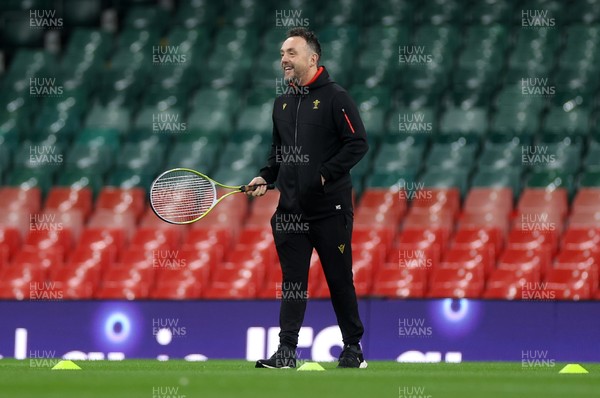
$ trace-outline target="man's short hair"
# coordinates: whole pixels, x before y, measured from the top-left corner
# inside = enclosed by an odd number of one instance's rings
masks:
[[[318,59],[322,58],[321,57],[321,46],[317,37],[315,33],[303,27],[297,27],[290,29],[287,33],[287,38],[294,37],[301,37],[305,39],[309,47],[318,55]]]

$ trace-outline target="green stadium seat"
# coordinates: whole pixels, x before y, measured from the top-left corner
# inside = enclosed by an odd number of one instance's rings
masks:
[[[485,109],[481,108],[473,108],[468,110],[464,110],[459,108],[449,108],[442,114],[440,122],[440,132],[445,133],[472,133],[480,135],[484,135],[488,129],[488,115]]]
[[[77,189],[88,188],[93,192],[94,198],[98,195],[103,186],[103,179],[102,174],[96,171],[88,169],[87,170],[75,169],[65,170],[57,173],[57,186],[68,187]]]
[[[115,165],[117,170],[131,170],[143,174],[151,174],[159,172],[162,167],[162,163],[164,158],[164,147],[149,144],[141,143],[128,143],[123,146],[117,157]]]
[[[120,133],[117,129],[107,128],[87,128],[78,133],[74,142],[84,144],[91,147],[109,147],[113,151],[117,151],[120,146]]]
[[[600,188],[600,168],[595,170],[586,170],[580,174],[579,179],[579,187],[591,187]]]
[[[501,167],[503,168],[492,167],[481,165],[473,177],[471,184],[472,187],[497,188],[502,188],[506,187],[511,188],[515,199],[519,197],[521,189],[521,175],[522,171],[521,167],[517,166]]]
[[[467,194],[468,185],[469,169],[464,167],[455,167],[450,169],[443,167],[433,167],[429,166],[418,180],[423,184],[424,187],[435,188],[457,188],[461,193],[462,198]]]
[[[45,196],[52,185],[52,171],[48,168],[25,168],[21,169],[16,169],[10,172],[6,180],[8,186],[19,187],[25,189],[36,187],[42,192],[42,196]]]
[[[139,187],[149,191],[152,181],[159,175],[143,169],[118,169],[113,171],[108,175],[105,186],[111,186],[123,189],[129,189]]]
[[[461,141],[449,144],[435,143],[431,148],[429,152],[425,163],[428,167],[430,166],[448,169],[456,168],[471,168],[474,163],[477,147],[476,145],[470,145],[466,144],[466,140],[461,140]]]
[[[113,154],[110,147],[106,146],[91,146],[86,143],[76,143],[70,147],[65,160],[66,170],[87,170],[94,171],[100,174],[104,173],[112,166]]]
[[[538,188],[544,188],[548,190],[553,190],[559,188],[565,188],[571,197],[572,196],[574,187],[574,175],[563,171],[555,170],[534,170],[527,176],[527,187]]]
[[[129,131],[131,114],[129,110],[125,108],[117,106],[105,107],[98,103],[95,103],[92,107],[84,123],[86,128],[97,128],[116,129],[122,134]]]
[[[407,183],[414,183],[417,173],[417,169],[396,170],[392,172],[375,172],[366,178],[366,186],[370,188],[385,188],[397,186],[398,187],[407,185]]]
[[[550,108],[545,121],[545,130],[550,133],[568,135],[584,135],[588,133],[590,126],[590,111],[584,108],[577,107],[567,112],[563,107],[560,108],[555,106]]]

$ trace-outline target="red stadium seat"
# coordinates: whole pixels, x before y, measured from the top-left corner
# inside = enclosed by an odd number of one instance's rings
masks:
[[[581,251],[586,250],[590,250],[594,252],[600,252],[600,229],[590,228],[569,228],[564,234],[562,238],[561,247],[567,250],[577,250]]]
[[[479,228],[466,228],[458,230],[454,236],[451,244],[452,248],[461,249],[474,249],[479,250],[485,248],[492,251],[494,258],[498,257],[503,245],[503,237],[501,232],[499,229],[491,228],[485,228],[481,227]]]
[[[483,295],[484,298],[493,299],[497,299],[518,300],[523,298],[523,286],[527,285],[531,286],[540,282],[539,275],[534,272],[529,272],[521,270],[499,269],[495,269],[487,280],[486,289]]]
[[[113,300],[136,300],[148,298],[149,293],[149,289],[146,285],[126,284],[128,285],[111,284],[109,285],[105,285],[97,290],[94,296],[96,299]]]
[[[459,216],[458,223],[458,230],[467,229],[477,229],[481,228],[490,229],[498,229],[503,236],[509,231],[509,219],[502,209],[493,209],[480,213],[474,212],[464,213]]]
[[[519,250],[534,250],[547,252],[549,256],[556,252],[558,246],[557,242],[558,240],[558,231],[523,230],[517,229],[513,229],[510,233],[507,240],[507,248]]]
[[[429,214],[447,214],[453,219],[457,216],[460,206],[460,192],[455,188],[440,189],[432,188],[425,188],[415,191],[412,196],[411,207],[408,213],[420,214],[424,213]]]
[[[464,213],[476,213],[480,214],[499,210],[508,217],[513,209],[513,194],[511,188],[471,188],[465,200],[464,208],[463,209]]]
[[[42,269],[46,270],[50,269],[54,269],[63,265],[62,254],[59,250],[53,249],[47,249],[42,251],[31,247],[23,247],[20,251],[16,253],[10,267],[14,267],[22,269],[26,268],[37,269]]]
[[[179,300],[200,299],[202,291],[200,285],[195,281],[181,281],[183,282],[173,283],[169,282],[165,283],[160,283],[151,291],[150,297],[154,299],[171,300]]]
[[[16,229],[21,237],[26,236],[30,230],[31,224],[31,220],[34,220],[35,215],[27,210],[23,209],[19,210],[12,210],[8,211],[4,209],[0,209],[0,228],[7,228]]]
[[[431,246],[435,247],[438,253],[443,253],[446,249],[449,236],[449,229],[431,227],[433,228],[426,228],[428,227],[420,228],[406,227],[401,233],[399,237],[399,244],[418,244],[419,248],[423,249]]]
[[[440,261],[441,255],[438,245],[434,245],[424,246],[418,242],[412,243],[398,243],[396,247],[389,254],[386,259],[386,266],[393,264],[400,268],[417,268],[432,269],[438,267]]]
[[[38,299],[49,298],[48,296],[44,297],[44,291],[49,286],[45,285],[47,273],[45,269],[40,268],[20,267],[11,266],[0,269],[0,298],[15,299],[21,300],[28,299]]]
[[[572,208],[573,214],[587,213],[593,213],[600,212],[600,188],[588,188],[580,187],[573,201]]]
[[[556,299],[560,300],[564,299],[571,300],[587,300],[592,298],[592,292],[590,288],[590,274],[588,271],[584,271],[568,269],[550,269],[545,280],[546,284],[544,289],[551,294],[545,296],[551,299]]]
[[[570,228],[575,228],[579,229],[588,228],[600,228],[600,210],[592,213],[575,213],[570,216],[569,220],[569,224]]]
[[[18,229],[10,227],[0,227],[0,246],[5,247],[6,251],[7,261],[16,253],[19,248],[21,244],[21,237]]]
[[[45,229],[39,230],[32,230],[25,239],[24,243],[24,247],[33,248],[31,249],[42,251],[50,249],[56,249],[60,254],[63,261],[73,245],[71,231],[65,228],[58,230],[49,230]]]
[[[544,212],[551,213],[556,213],[564,218],[568,212],[567,193],[565,189],[560,188],[553,190],[549,190],[537,188],[527,188],[523,190],[517,207],[520,212],[527,213],[540,213]]]
[[[448,212],[446,213],[431,213],[421,212],[423,213],[409,211],[408,215],[404,219],[403,228],[408,229],[426,228],[437,229],[443,229],[449,231],[453,229],[454,225],[454,216]]]
[[[593,294],[598,289],[599,279],[599,274],[600,254],[598,251],[586,250],[577,250],[563,249],[556,257],[554,267],[555,269],[578,270],[576,271],[587,272],[589,275],[588,279],[589,281],[590,293]]]
[[[479,249],[461,249],[453,248],[446,252],[439,266],[439,269],[447,268],[468,270],[476,273],[478,278],[483,278],[491,273],[495,265],[494,256],[493,251],[488,247],[483,247]]]
[[[4,212],[23,211],[30,214],[39,212],[41,208],[41,192],[39,188],[31,188],[27,189],[12,187],[0,187],[0,212]]]
[[[480,272],[469,271],[465,269],[447,268],[441,268],[433,271],[430,282],[430,288],[427,297],[434,298],[479,298],[483,292],[484,284],[483,276]]]
[[[364,191],[357,210],[366,209],[375,209],[387,214],[389,208],[395,217],[400,217],[405,213],[407,206],[406,199],[401,196],[398,191],[394,189],[389,189],[369,188]]]
[[[94,297],[94,293],[100,281],[100,273],[98,269],[91,268],[61,267],[51,272],[50,279],[58,291],[60,291],[65,299],[90,299]]]
[[[131,238],[136,228],[135,217],[132,213],[114,213],[113,211],[106,209],[97,209],[91,216],[87,226],[88,228],[113,229],[119,229],[123,230],[125,234],[124,238],[127,242]]]
[[[405,298],[409,297],[416,298],[420,298],[424,297],[428,287],[427,278],[428,280],[428,268],[419,268],[415,267],[409,268],[400,268],[397,263],[386,263],[379,271],[376,275],[374,280],[372,294],[375,296],[379,296],[393,298]]]
[[[353,227],[352,242],[353,245],[362,245],[364,244],[376,246],[380,246],[384,249],[384,253],[387,255],[392,247],[394,235],[394,229],[387,227],[378,227],[370,228],[362,226]]]
[[[191,245],[199,249],[203,249],[207,247],[219,246],[225,250],[229,250],[233,244],[233,240],[235,236],[230,229],[223,225],[224,226],[211,226],[209,227],[205,226],[201,228],[194,228],[190,230],[185,242],[185,244]]]
[[[564,224],[564,218],[559,212],[548,212],[543,210],[538,211],[533,211],[525,212],[519,211],[515,216],[512,223],[513,229],[531,231],[536,231],[547,232],[560,234],[562,232]]]
[[[132,213],[135,219],[142,215],[145,205],[145,191],[141,188],[135,188],[125,189],[110,187],[104,187],[101,191],[96,202],[96,209],[102,209],[109,210],[115,213]]]
[[[66,187],[53,187],[48,194],[45,204],[45,210],[53,210],[58,212],[62,212],[72,210],[80,210],[85,221],[90,214],[92,209],[92,193],[90,189],[86,188],[77,189]]]
[[[78,244],[78,249],[89,252],[106,252],[109,254],[108,261],[112,263],[113,262],[120,257],[125,245],[125,231],[120,228],[86,228],[83,232]]]
[[[526,272],[533,272],[536,280],[545,275],[550,266],[550,260],[546,252],[533,250],[526,250],[507,248],[501,255],[498,261],[497,268],[499,269],[514,270],[512,271],[522,270]]]
[[[165,245],[172,250],[178,247],[180,243],[180,236],[178,231],[173,229],[162,229],[140,228],[135,231],[130,243],[131,246],[142,246],[151,250],[153,248]]]

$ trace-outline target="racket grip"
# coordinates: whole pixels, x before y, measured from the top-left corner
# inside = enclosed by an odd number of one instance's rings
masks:
[[[250,187],[245,185],[244,185],[240,187],[240,191],[243,192],[252,191],[257,187],[266,185],[267,189],[267,190],[271,190],[275,189],[275,184],[257,184]]]

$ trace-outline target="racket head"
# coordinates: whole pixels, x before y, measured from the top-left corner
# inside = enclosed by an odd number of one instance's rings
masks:
[[[217,202],[217,193],[215,182],[208,177],[194,170],[183,168],[175,168],[162,173],[152,183],[149,194],[151,208],[158,217],[171,224],[189,224],[197,221],[207,215]]]

